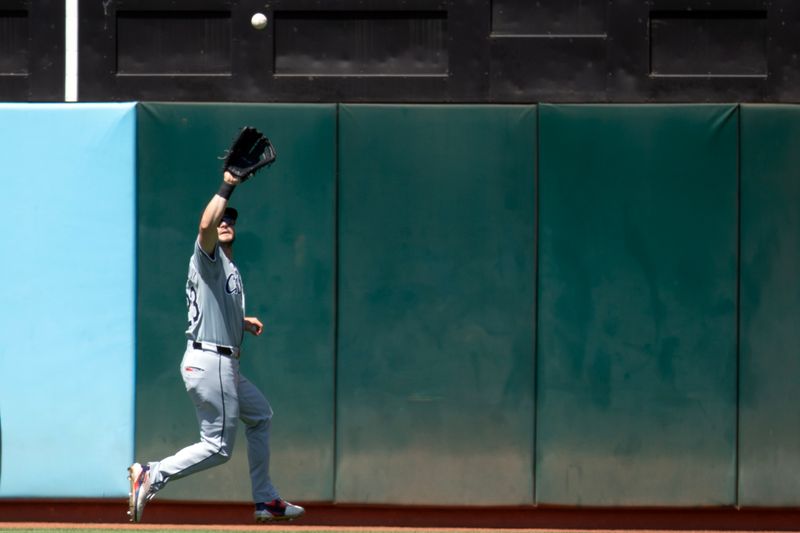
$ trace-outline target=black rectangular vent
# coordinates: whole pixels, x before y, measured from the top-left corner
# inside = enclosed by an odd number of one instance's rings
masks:
[[[0,10],[0,76],[28,75],[29,51],[28,15],[26,11],[19,10],[7,11]]]
[[[275,75],[346,76],[415,76],[446,75],[448,71],[447,26],[447,13],[443,11],[315,11],[311,12],[277,11],[275,15]]]
[[[759,10],[749,11],[652,11],[650,17],[650,76],[767,76],[767,12]]]
[[[117,75],[231,75],[231,17],[228,11],[117,11]]]

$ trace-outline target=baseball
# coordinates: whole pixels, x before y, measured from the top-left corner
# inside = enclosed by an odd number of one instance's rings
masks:
[[[261,30],[267,26],[268,19],[264,14],[259,12],[254,14],[251,18],[251,25],[256,29]]]

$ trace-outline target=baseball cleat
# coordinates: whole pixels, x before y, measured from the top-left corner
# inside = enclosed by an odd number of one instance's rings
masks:
[[[279,498],[268,502],[256,504],[255,517],[256,522],[260,523],[264,522],[281,521],[287,521],[295,519],[305,514],[304,508],[290,503]]]
[[[149,466],[143,466],[138,463],[134,463],[128,468],[129,474],[128,478],[130,482],[129,503],[129,509],[127,513],[131,522],[140,522],[142,517],[145,504],[149,501],[148,497],[151,484],[149,473]]]

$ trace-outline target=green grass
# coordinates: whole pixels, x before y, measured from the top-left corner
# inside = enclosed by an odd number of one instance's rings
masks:
[[[140,527],[131,527],[126,523],[124,528],[99,528],[95,527],[89,528],[74,527],[66,528],[61,527],[45,528],[32,528],[0,527],[0,533],[127,533],[133,531],[137,531],[141,533],[246,533],[235,525],[229,529],[208,527],[195,529],[171,529],[167,527],[157,529],[150,526]],[[298,529],[288,528],[277,528],[273,525],[259,526],[255,524],[249,525],[241,524],[253,529],[263,527],[265,533],[298,533]],[[387,533],[382,531],[360,528],[327,529],[320,533]],[[396,528],[404,533],[431,533],[431,529],[415,529],[408,527]],[[436,533],[456,533],[456,529],[450,530],[436,527]],[[460,527],[457,533],[462,533],[466,530]],[[535,533],[549,533],[537,529]],[[487,528],[476,528],[486,532]],[[504,529],[497,529],[498,533],[502,533]]]
[[[89,528],[85,529],[77,528],[70,528],[66,529],[62,528],[0,528],[0,532],[5,533],[125,533],[139,529],[111,529]],[[231,529],[154,529],[149,528],[141,528],[141,533],[232,533]],[[298,533],[296,529],[275,529],[274,527],[268,526],[264,528],[264,533]],[[325,533],[353,533],[353,530],[325,530]],[[423,532],[411,529],[402,531],[404,533],[421,533]],[[378,533],[378,532],[361,529],[357,533]],[[440,533],[447,533],[445,530]],[[253,528],[258,527],[253,524]]]
[[[76,528],[24,528],[0,528],[0,532],[5,533],[124,533],[137,530],[131,529],[110,529],[90,528],[86,529]],[[141,533],[232,533],[231,529],[171,529],[167,528],[161,529],[154,529],[149,528],[141,528]],[[297,530],[283,529],[275,529],[271,527],[264,527],[265,533],[297,533]],[[352,531],[325,531],[325,533],[352,533]],[[359,533],[371,533],[367,531],[359,531]]]
[[[174,529],[164,528],[156,529],[149,526],[135,529],[128,528],[126,529],[77,528],[0,528],[0,533],[125,533],[138,530],[144,533],[232,533],[230,529]],[[324,530],[324,533],[359,533],[386,533],[375,530],[365,529],[342,529],[330,530]],[[273,526],[264,526],[264,533],[298,533],[298,529],[277,529]],[[432,531],[423,529],[402,528],[402,533],[430,533]],[[456,533],[453,530],[441,529],[437,528],[436,533]],[[544,530],[537,533],[547,533]],[[502,533],[502,528],[497,531]],[[254,529],[258,527],[254,525]]]
[[[0,528],[0,532],[7,533],[125,533],[136,530],[130,529],[104,529],[92,528],[88,529],[74,528],[36,528],[32,529],[28,528],[24,529],[20,528]],[[141,533],[232,533],[230,529],[170,529],[166,528],[162,529],[153,529],[149,528],[141,528]],[[272,527],[264,527],[265,533],[297,533],[297,530],[285,529],[275,529]],[[326,530],[325,533],[353,533],[353,530]],[[359,530],[359,533],[378,533],[365,530]],[[409,529],[407,533],[420,533]]]
[[[136,531],[136,529],[130,529],[70,528],[66,529],[62,528],[0,528],[0,532],[5,533],[125,533],[131,531]],[[154,529],[149,527],[139,529],[143,533],[231,533],[231,529],[171,529],[167,528],[159,529]],[[340,529],[332,530],[328,529],[323,533],[354,533],[355,530],[359,533],[385,533],[374,530],[366,529]],[[298,533],[297,529],[275,529],[274,526],[264,526],[264,533]],[[403,528],[403,533],[431,533],[430,530]],[[453,531],[449,531],[445,529],[437,529],[435,533],[456,533]],[[503,530],[497,530],[501,533]]]
[[[154,529],[151,527],[147,527],[132,529],[114,529],[88,528],[84,529],[75,527],[77,528],[24,528],[0,528],[0,533],[125,533],[138,530],[144,533],[232,533],[231,529],[171,529],[167,528],[159,529]],[[340,529],[332,530],[328,529],[323,533],[354,533],[355,530],[359,533],[386,533],[375,530],[365,529],[352,530],[354,529]],[[264,533],[298,533],[298,529],[277,529],[273,526],[264,526]],[[402,533],[432,533],[428,530],[406,528],[402,528]],[[435,533],[456,533],[453,531],[449,531],[445,529],[437,529]],[[501,533],[503,530],[497,530]],[[258,527],[254,525],[254,529]]]
[[[88,529],[74,528],[62,529],[64,528],[36,528],[32,529],[28,528],[24,529],[19,528],[2,528],[0,531],[11,533],[117,533],[131,531],[131,529],[106,529],[92,528]],[[142,533],[231,533],[231,530],[217,529],[159,529],[141,528]],[[266,530],[269,533],[293,533],[286,529],[274,529],[270,528]],[[327,531],[324,533],[337,533],[332,531]]]

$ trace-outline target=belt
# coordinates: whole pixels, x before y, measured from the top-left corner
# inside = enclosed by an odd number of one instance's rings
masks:
[[[239,349],[227,346],[218,345],[206,342],[192,341],[191,345],[193,349],[200,350],[212,351],[225,356],[235,359],[239,359]]]

